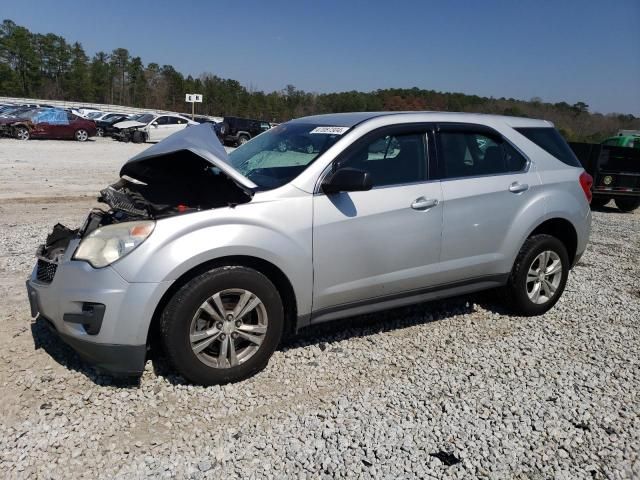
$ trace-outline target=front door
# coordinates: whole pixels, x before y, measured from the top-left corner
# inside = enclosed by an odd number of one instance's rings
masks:
[[[427,127],[418,128],[414,126],[366,136],[334,162],[333,169],[349,167],[368,171],[373,179],[373,187],[370,191],[341,193],[326,195],[321,192],[314,196],[313,217],[314,315],[335,307],[346,307],[357,302],[373,302],[395,295],[430,286],[430,274],[437,266],[441,249],[442,201],[440,182],[428,180],[427,155]]]
[[[167,137],[170,133],[169,118],[168,116],[160,116],[149,125],[148,130],[149,134],[147,139],[152,142],[158,142],[162,140]]]

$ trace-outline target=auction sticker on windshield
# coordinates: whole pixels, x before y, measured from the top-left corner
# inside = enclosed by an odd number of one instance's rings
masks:
[[[308,133],[313,134],[324,134],[337,135],[341,135],[347,131],[350,127],[328,126],[322,126],[315,128]]]

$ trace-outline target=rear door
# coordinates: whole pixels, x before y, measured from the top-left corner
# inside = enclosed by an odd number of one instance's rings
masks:
[[[83,126],[84,120],[70,112],[66,112],[66,121],[61,121],[58,126],[59,138],[74,138],[75,131],[80,128],[84,128]]]
[[[78,117],[72,113],[61,110],[52,110],[43,112],[39,117],[41,121],[37,128],[44,130],[46,138],[69,138],[73,136],[71,124]]]
[[[443,223],[441,263],[447,281],[468,280],[494,274],[504,274],[505,259],[510,255],[511,247],[504,245],[508,231],[531,197],[531,190],[539,186],[539,180],[526,157],[495,130],[479,125],[444,124],[438,126],[437,143],[439,169],[442,180],[443,207]]]
[[[438,267],[441,244],[442,210],[440,181],[429,181],[427,166],[427,125],[395,127],[367,135],[355,144],[335,161],[332,169],[353,168],[368,171],[374,181],[371,191],[345,192],[329,195],[319,192],[314,196],[313,217],[314,315],[320,315],[337,306],[348,306],[358,302],[374,302],[429,286],[432,281],[431,273]]]

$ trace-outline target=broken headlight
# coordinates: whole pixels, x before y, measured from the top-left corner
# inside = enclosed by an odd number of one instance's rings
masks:
[[[125,222],[101,227],[93,231],[83,239],[75,253],[73,258],[77,260],[83,260],[89,262],[93,267],[98,268],[104,267],[127,255],[143,242],[153,231],[155,226],[155,221],[142,221],[138,222]]]

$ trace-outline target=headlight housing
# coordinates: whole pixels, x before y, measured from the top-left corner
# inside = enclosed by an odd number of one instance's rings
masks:
[[[73,259],[86,261],[96,268],[101,268],[109,265],[130,253],[142,243],[153,232],[155,225],[155,221],[141,221],[137,222],[125,222],[101,227],[93,231],[81,241],[74,255]]]

